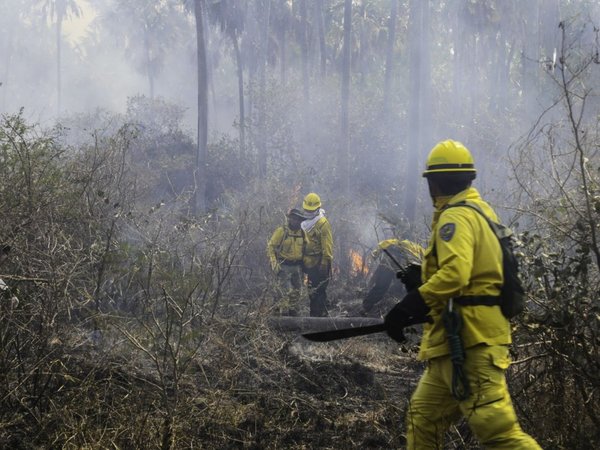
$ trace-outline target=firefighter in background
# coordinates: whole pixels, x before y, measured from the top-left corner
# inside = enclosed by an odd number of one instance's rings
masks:
[[[303,203],[304,215],[307,219],[300,224],[305,235],[303,263],[304,271],[307,275],[310,304],[310,317],[323,317],[328,315],[326,290],[330,280],[333,257],[333,240],[331,226],[325,215],[320,198],[316,193],[310,193],[305,196]]]
[[[304,239],[301,224],[305,218],[301,210],[293,208],[287,213],[287,223],[277,228],[272,235],[267,245],[267,252],[273,273],[277,276],[279,297],[281,298],[280,311],[285,315],[294,316],[298,314],[302,283],[302,270]]]
[[[372,253],[373,258],[377,265],[368,282],[369,290],[362,303],[361,315],[381,315],[380,310],[385,307],[382,301],[386,295],[399,300],[406,294],[407,290],[417,287],[418,283],[412,282],[408,279],[398,280],[397,273],[401,268],[414,274],[414,267],[420,266],[424,250],[421,246],[408,240],[401,240],[394,238],[381,241]]]
[[[439,143],[431,150],[423,176],[427,179],[434,208],[430,243],[425,253],[421,275],[422,285],[408,293],[385,317],[387,332],[393,339],[402,340],[402,328],[408,324],[425,323],[418,358],[427,361],[427,366],[409,403],[406,419],[407,450],[443,448],[444,432],[462,415],[482,446],[488,449],[541,449],[535,440],[521,429],[507,388],[505,373],[510,364],[509,345],[511,341],[511,328],[498,303],[489,301],[498,299],[503,281],[502,252],[497,238],[483,216],[468,207],[447,207],[463,201],[475,204],[493,221],[498,220],[494,211],[471,185],[476,173],[471,152],[459,142],[448,140]]]

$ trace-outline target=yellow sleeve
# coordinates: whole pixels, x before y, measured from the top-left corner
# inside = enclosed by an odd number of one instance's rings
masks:
[[[383,250],[388,248],[391,246],[400,246],[401,242],[397,239],[393,238],[394,239],[390,239],[384,240],[378,243],[378,247]]]
[[[284,236],[284,229],[280,225],[274,232],[268,242],[266,252],[267,250],[267,255],[271,261],[276,260],[277,258],[277,254],[276,249],[280,246]]]

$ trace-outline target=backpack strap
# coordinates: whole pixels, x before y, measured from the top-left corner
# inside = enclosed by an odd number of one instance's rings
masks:
[[[467,207],[475,211],[484,218],[495,235],[498,240],[513,234],[509,228],[496,223],[487,216],[478,205],[466,202],[465,200],[457,203],[447,205],[444,210],[454,207]],[[462,296],[453,300],[461,306],[499,306],[502,304],[502,300],[500,296]],[[433,252],[435,252],[435,240],[434,245]],[[434,253],[436,257],[437,259],[437,253]]]
[[[497,223],[491,220],[482,210],[478,205],[466,201],[463,201],[452,204],[448,204],[443,208],[442,212],[450,208],[457,207],[467,207],[475,211],[486,220],[486,221],[498,240],[508,237],[512,236],[512,231],[507,227]],[[433,256],[437,259],[437,252],[435,244],[435,236],[434,238],[432,252]]]
[[[512,231],[507,227],[497,223],[491,220],[482,210],[478,205],[464,201],[456,203],[447,205],[444,210],[448,209],[452,207],[467,207],[479,213],[486,221],[496,236],[499,240],[506,237],[510,237],[512,235]]]

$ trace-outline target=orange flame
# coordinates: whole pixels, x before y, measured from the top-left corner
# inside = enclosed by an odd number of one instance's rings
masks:
[[[364,259],[358,251],[350,249],[349,254],[351,265],[350,272],[351,276],[367,275],[369,271],[367,266],[365,263]]]

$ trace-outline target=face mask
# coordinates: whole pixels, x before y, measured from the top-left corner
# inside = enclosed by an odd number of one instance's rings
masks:
[[[307,219],[311,219],[315,217],[316,217],[319,212],[319,209],[318,209],[314,211],[304,211],[304,214]]]

